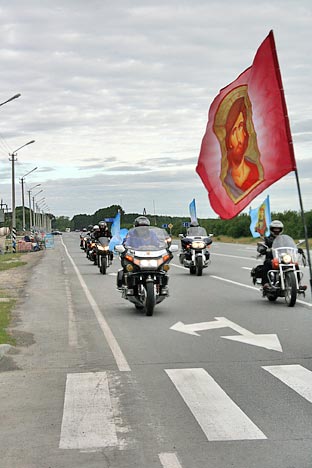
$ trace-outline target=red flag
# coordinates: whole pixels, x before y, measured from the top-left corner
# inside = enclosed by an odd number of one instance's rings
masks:
[[[252,66],[246,70],[233,82],[221,90],[211,105],[206,132],[203,138],[200,153],[196,170],[209,193],[209,197],[212,209],[224,219],[229,219],[237,215],[257,196],[264,190],[279,179],[291,171],[296,169],[296,165],[283,88],[272,30],[256,52]]]

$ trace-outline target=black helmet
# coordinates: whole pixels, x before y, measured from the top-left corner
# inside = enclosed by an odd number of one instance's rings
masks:
[[[99,224],[100,229],[103,229],[107,227],[107,223],[104,221],[100,221]]]
[[[88,225],[88,231],[92,231],[93,229],[93,225]]]
[[[140,216],[135,219],[134,224],[135,227],[142,226],[150,226],[150,222],[148,218],[144,216]]]
[[[282,222],[278,220],[273,220],[270,225],[269,228],[270,228],[270,232],[273,236],[277,236],[283,232],[284,226]]]

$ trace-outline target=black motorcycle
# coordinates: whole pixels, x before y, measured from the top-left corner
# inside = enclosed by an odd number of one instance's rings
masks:
[[[97,264],[99,268],[101,273],[105,275],[106,273],[107,268],[112,264],[113,257],[113,253],[109,249],[109,243],[110,239],[106,237],[100,237],[95,244],[96,264]]]
[[[184,234],[178,234],[181,239],[181,252],[179,256],[179,260],[182,265],[190,270],[190,274],[200,276],[202,276],[202,272],[204,268],[208,267],[210,260],[210,254],[209,249],[212,243],[212,238],[213,234],[207,235],[205,228],[199,227],[189,227],[186,237]]]
[[[304,295],[307,288],[305,285],[301,285],[303,274],[300,270],[298,261],[300,252],[304,263],[305,259],[304,253],[302,249],[298,249],[293,239],[287,235],[281,234],[274,239],[272,246],[272,255],[271,268],[267,274],[267,281],[268,287],[261,288],[263,297],[267,297],[269,301],[274,302],[279,297],[283,297],[288,307],[294,307],[298,295]],[[251,275],[253,279],[253,283],[261,285],[262,279],[262,273],[263,265],[259,265],[251,270]],[[259,242],[257,249],[260,255],[268,248],[264,243]]]
[[[117,287],[121,290],[123,298],[133,303],[137,309],[145,309],[146,316],[152,316],[155,305],[161,302],[169,295],[168,284],[168,277],[169,263],[173,257],[172,253],[178,250],[178,245],[168,245],[168,237],[163,229],[155,227],[148,227],[144,226],[135,228],[131,230],[123,245],[116,245],[115,250],[119,252],[123,269],[118,272],[117,283]],[[148,239],[144,236],[140,235],[146,231],[150,235]]]

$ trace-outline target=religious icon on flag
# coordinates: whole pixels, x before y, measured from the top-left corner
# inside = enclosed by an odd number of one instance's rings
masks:
[[[254,209],[250,208],[249,214],[251,219],[250,230],[253,237],[262,237],[271,233],[269,227],[271,223],[271,216],[270,207],[269,194],[261,205],[257,208]]]
[[[202,143],[196,170],[208,191],[211,205],[215,212],[223,219],[230,219],[239,213],[257,196],[270,185],[291,171],[296,169],[296,165],[281,78],[272,30],[259,48],[255,56],[252,66],[246,70],[233,82],[221,90],[210,106],[208,123]]]

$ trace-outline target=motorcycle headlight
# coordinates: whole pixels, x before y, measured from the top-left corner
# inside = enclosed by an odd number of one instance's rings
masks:
[[[157,259],[141,259],[139,262],[140,267],[143,268],[157,268],[158,264],[158,263]]]
[[[105,251],[109,250],[109,247],[107,246],[99,246],[98,244],[97,249],[100,251]]]
[[[292,262],[292,257],[288,254],[284,254],[282,258],[283,263],[288,264]]]
[[[200,241],[193,241],[192,244],[192,248],[197,249],[204,249],[206,244],[204,243],[206,242]]]

